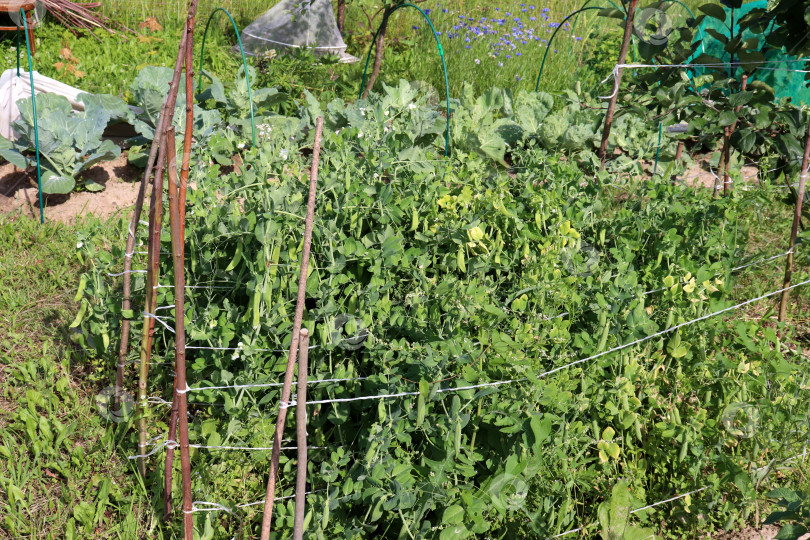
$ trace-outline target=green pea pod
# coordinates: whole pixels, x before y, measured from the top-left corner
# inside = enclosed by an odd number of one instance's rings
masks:
[[[681,447],[679,455],[679,461],[682,462],[684,461],[687,455],[688,450],[689,446],[689,440],[685,439]]]
[[[412,213],[412,221],[411,226],[409,230],[410,232],[414,232],[418,229],[419,221],[419,217],[417,208],[414,206]]]
[[[267,275],[264,276],[263,291],[263,296],[265,305],[268,306],[268,310],[272,305],[272,296],[273,290],[272,286],[273,280],[269,279]]]
[[[639,421],[637,417],[635,423],[634,421],[635,434],[637,438],[640,442],[643,442],[643,440],[640,421]]]
[[[330,507],[330,501],[328,496],[324,504],[322,520],[321,526],[323,530],[326,530],[329,521]]]
[[[676,425],[681,425],[681,419],[677,407],[673,407],[672,412],[672,416],[673,420]]]
[[[462,432],[460,419],[457,419],[455,426],[455,444],[456,454],[460,453],[461,447],[461,436]]]
[[[87,308],[89,304],[86,299],[82,299],[82,301],[78,312],[75,318],[68,327],[71,328],[75,328],[79,326],[84,318]]]
[[[242,257],[243,247],[243,242],[238,243],[233,257],[231,261],[228,265],[225,270],[227,272],[232,271],[238,264]]]
[[[79,287],[73,301],[77,302],[80,301],[85,290],[87,283],[87,275],[83,274],[81,277]]]
[[[458,267],[461,272],[466,273],[466,268],[464,251],[464,247],[460,246],[457,253],[457,263]]]
[[[600,321],[603,325],[602,333],[598,347],[596,352],[601,352],[605,349],[610,330],[610,326],[607,321],[607,315],[606,311],[602,311],[600,315]]]
[[[110,342],[109,334],[106,330],[102,332],[102,336],[103,350],[105,351],[108,349]]]
[[[421,426],[424,421],[425,417],[425,397],[421,392],[418,397],[417,404],[417,419],[416,423],[417,427]]]
[[[378,414],[380,421],[381,422],[385,422],[387,417],[385,405],[383,400],[379,400],[378,405]]]
[[[261,302],[262,292],[263,287],[259,287],[258,282],[254,292],[253,315],[253,323],[252,325],[254,329],[258,329],[260,325],[261,306]]]

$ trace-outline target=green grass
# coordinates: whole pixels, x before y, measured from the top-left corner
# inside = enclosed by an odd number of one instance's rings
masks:
[[[154,525],[149,500],[125,453],[130,445],[119,446],[127,432],[104,420],[95,410],[95,394],[109,382],[107,367],[75,354],[67,329],[76,312],[74,297],[79,275],[86,267],[76,257],[76,244],[82,238],[92,237],[99,248],[107,250],[111,232],[120,229],[115,222],[86,221],[73,227],[51,222],[43,225],[24,217],[0,216],[0,384],[3,388],[0,405],[0,538],[111,538],[143,538]]]

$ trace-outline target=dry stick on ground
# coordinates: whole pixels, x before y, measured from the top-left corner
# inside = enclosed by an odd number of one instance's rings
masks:
[[[144,313],[154,314],[157,300],[157,287],[159,280],[159,260],[161,248],[161,242],[163,203],[162,197],[164,169],[164,157],[166,153],[166,143],[164,138],[161,142],[150,201],[146,288]],[[143,315],[143,323],[139,371],[137,412],[140,449],[144,450],[146,446],[146,408],[147,384],[155,322],[154,316]],[[145,475],[145,458],[141,457],[139,461],[139,468]]]
[[[601,169],[605,168],[608,140],[612,125],[620,88],[623,72],[623,68],[617,67],[614,73],[614,90],[610,100],[606,114],[601,143],[598,155],[601,161]],[[625,25],[623,40],[618,61],[618,65],[624,64],[627,56],[632,35],[634,18],[638,0],[632,0],[628,10]]]
[[[723,175],[723,195],[727,196],[730,189],[730,161],[731,139],[736,129],[739,119],[736,119],[731,126],[726,126],[724,130],[724,138],[723,147],[721,155],[721,161],[719,169]],[[748,78],[748,74],[742,75],[742,82],[741,91],[745,92],[747,88]],[[735,113],[739,113],[742,108],[742,104],[735,108]]]
[[[307,435],[306,390],[308,378],[308,359],[309,337],[308,329],[302,328],[300,333],[301,339],[299,347],[298,372],[296,406],[297,450],[295,505],[293,540],[303,540],[304,534],[305,501],[306,491],[307,461]]]
[[[178,425],[180,445],[183,498],[184,540],[193,540],[193,525],[188,423],[187,408],[187,388],[185,358],[184,299],[185,286],[184,265],[184,239],[181,232],[178,186],[178,180],[174,134],[174,129],[170,128],[167,132],[168,177],[169,209],[175,280],[175,391],[174,400],[178,402]]]
[[[795,248],[801,216],[805,189],[810,165],[810,124],[809,122],[806,138],[805,146],[799,183],[794,212],[794,217],[792,225],[789,247],[790,252],[787,257],[785,268],[785,274],[783,284],[783,289],[789,288],[792,277],[792,268]],[[786,311],[789,294],[789,290],[783,290],[781,298],[778,319],[779,322],[784,322],[786,315]]]
[[[288,361],[286,368],[272,450],[270,471],[268,479],[261,531],[261,540],[269,540],[270,531],[272,523],[273,500],[275,496],[276,478],[280,454],[281,443],[291,391],[292,380],[295,366],[306,295],[306,285],[313,227],[316,190],[317,184],[321,137],[323,128],[323,117],[318,117],[316,124],[311,167],[303,247],[301,259],[297,301]]]
[[[180,226],[181,238],[185,238],[185,210],[187,183],[190,167],[190,154],[193,130],[193,100],[189,97],[194,95],[193,88],[193,35],[195,18],[189,17],[186,27],[187,34],[192,37],[188,40],[185,55],[186,75],[185,79],[186,99],[186,119],[182,163],[178,200],[178,204],[180,212]],[[164,471],[164,519],[168,520],[172,513],[172,483],[174,452],[174,448],[168,448],[165,460]],[[168,440],[175,440],[178,420],[178,401],[176,397],[177,386],[175,378],[174,395],[170,416]]]

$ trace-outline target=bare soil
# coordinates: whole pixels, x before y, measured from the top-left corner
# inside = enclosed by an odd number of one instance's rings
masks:
[[[107,218],[133,205],[136,199],[143,170],[128,164],[126,153],[124,152],[116,160],[105,162],[91,168],[83,174],[83,178],[90,179],[107,187],[103,192],[75,192],[65,195],[44,195],[45,211],[45,219],[68,223],[82,216],[91,215],[101,218]],[[17,212],[35,219],[39,219],[39,202],[35,168],[24,171],[9,163],[0,164],[0,213],[12,213]]]
[[[685,184],[689,186],[698,186],[710,189],[722,189],[723,183],[723,179],[720,175],[720,171],[714,170],[709,166],[708,157],[704,159],[696,159],[693,165],[680,177]],[[738,181],[742,186],[747,185],[755,185],[759,180],[759,168],[754,166],[746,165],[737,171],[742,178]],[[732,177],[732,190],[735,181]]]
[[[760,529],[756,529],[749,527],[742,530],[718,533],[710,537],[713,540],[773,540],[776,536],[779,530],[779,526],[767,525]],[[799,540],[810,540],[810,534],[804,534]]]

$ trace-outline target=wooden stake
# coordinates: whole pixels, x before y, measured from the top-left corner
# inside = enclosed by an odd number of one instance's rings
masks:
[[[168,94],[162,106],[144,173],[136,200],[132,218],[129,227],[125,251],[122,310],[127,311],[131,309],[131,268],[134,251],[135,240],[141,215],[147,185],[152,174],[157,155],[167,126],[172,124],[183,63],[183,52],[185,48],[187,36],[184,31],[181,40],[179,50]],[[119,389],[123,387],[124,368],[129,347],[130,320],[123,318],[121,326],[121,338],[116,376],[116,385]],[[196,10],[198,0],[193,0],[190,9]]]
[[[184,239],[181,232],[178,186],[178,180],[174,131],[173,127],[167,130],[168,179],[169,209],[174,264],[175,312],[175,388],[174,401],[178,401],[178,425],[179,431],[183,493],[184,540],[193,540],[193,527],[192,504],[187,404],[187,387],[185,357],[184,303],[185,280],[184,275]]]
[[[789,253],[787,257],[785,268],[785,274],[783,282],[783,289],[790,287],[792,276],[792,269],[794,254],[800,221],[806,184],[810,162],[810,124],[808,124],[807,134],[797,195],[789,244]],[[785,321],[787,305],[789,297],[789,290],[783,290],[781,297],[778,319],[781,322]]]
[[[186,25],[186,32],[189,37],[184,54],[185,62],[186,120],[178,200],[180,215],[180,237],[185,238],[185,219],[187,183],[190,167],[190,156],[193,128],[193,98],[194,94],[193,83],[194,74],[193,69],[193,35],[195,23],[195,15],[190,13]],[[172,513],[172,481],[174,461],[174,448],[170,447],[167,451],[164,466],[164,519],[168,520]],[[168,440],[175,440],[177,429],[179,410],[179,402],[177,398],[177,379],[175,378],[173,398],[169,424]]]
[[[299,349],[296,407],[297,449],[297,459],[294,528],[293,540],[303,540],[304,534],[304,526],[306,490],[307,462],[307,430],[306,392],[308,377],[308,364],[309,332],[307,328],[302,328],[300,332],[301,339]]]
[[[166,141],[162,138],[150,201],[147,275],[144,312],[153,314],[156,305],[157,291],[156,286],[159,280],[159,258],[161,247],[160,239],[162,230],[164,158],[166,151]],[[146,415],[148,410],[147,395],[147,384],[155,322],[155,318],[144,315],[143,322],[139,370],[137,411],[140,449],[144,450],[146,446],[147,435],[146,430]],[[138,463],[139,469],[142,475],[146,475],[146,465],[145,458],[139,458]]]
[[[612,125],[616,107],[623,73],[623,68],[617,66],[614,76],[614,91],[609,103],[606,113],[601,144],[598,154],[601,161],[601,170],[605,168],[608,140]],[[632,35],[635,12],[639,0],[632,0],[628,10],[625,26],[623,40],[618,61],[618,65],[622,65],[625,63]]]
[[[297,302],[294,320],[293,331],[276,427],[274,436],[270,470],[268,479],[261,532],[261,540],[269,540],[272,518],[273,502],[275,495],[276,481],[282,437],[286,420],[287,409],[290,398],[292,381],[298,348],[306,294],[306,284],[313,226],[315,201],[318,172],[321,136],[323,128],[323,117],[318,117],[316,123],[307,207],[303,248],[300,267]]]

